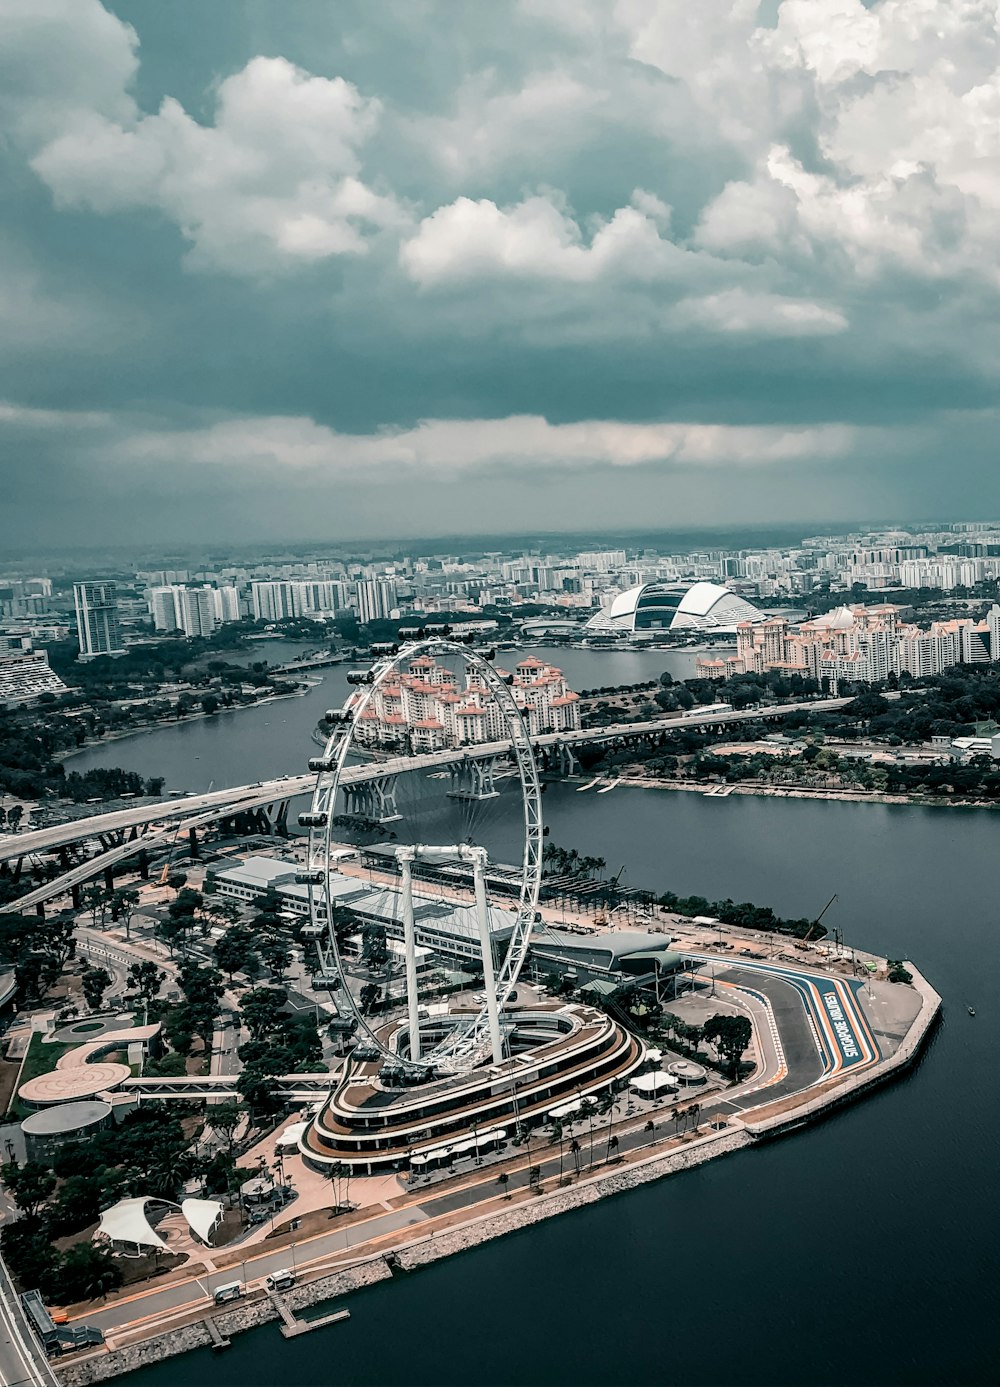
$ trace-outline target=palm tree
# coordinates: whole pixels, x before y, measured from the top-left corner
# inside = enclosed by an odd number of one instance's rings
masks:
[[[507,1189],[509,1181],[509,1174],[505,1171],[501,1171],[497,1178],[497,1184],[501,1186],[504,1191],[504,1198],[509,1200],[510,1196]]]
[[[563,1184],[564,1162],[564,1130],[562,1122],[554,1117],[550,1124],[550,1144],[558,1143],[559,1151],[559,1184]]]
[[[338,1215],[341,1207],[340,1190],[340,1180],[344,1169],[339,1161],[323,1167],[323,1173],[325,1178],[330,1182],[333,1193],[333,1207],[331,1211],[331,1217]]]
[[[581,1147],[579,1141],[574,1137],[570,1144],[570,1150],[574,1163],[576,1176],[579,1176],[581,1167],[580,1158]]]
[[[619,1142],[619,1138],[613,1134],[609,1134],[606,1158],[605,1164],[609,1163],[612,1151],[618,1152]]]
[[[589,1164],[592,1168],[593,1162],[593,1123],[594,1117],[598,1110],[597,1104],[592,1098],[588,1097],[582,1100],[580,1111],[581,1118],[586,1118],[588,1122],[589,1140]]]
[[[611,1146],[611,1136],[614,1111],[617,1105],[617,1101],[614,1091],[609,1089],[602,1095],[598,1105],[598,1114],[608,1116],[607,1133],[608,1139],[606,1151],[605,1164],[607,1161]]]

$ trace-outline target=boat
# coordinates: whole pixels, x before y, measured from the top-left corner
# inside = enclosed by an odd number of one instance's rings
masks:
[[[970,1017],[975,1017],[976,1013],[974,1008],[972,1006],[968,1006],[967,1010]]]

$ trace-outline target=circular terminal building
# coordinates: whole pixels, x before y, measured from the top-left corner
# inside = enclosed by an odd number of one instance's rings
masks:
[[[109,1126],[112,1118],[112,1106],[101,1099],[64,1103],[35,1112],[21,1122],[21,1129],[25,1139],[28,1160],[47,1161],[59,1147],[85,1138]]]
[[[624,1085],[643,1059],[641,1042],[605,1014],[586,1006],[551,1003],[510,1010],[504,1017],[509,1059],[404,1090],[386,1084],[378,1061],[356,1061],[299,1140],[304,1157],[318,1164],[343,1163],[359,1175],[395,1169],[419,1170],[444,1165],[463,1151],[493,1148],[520,1130],[540,1126],[565,1105]],[[389,1045],[403,1039],[404,1026],[389,1026],[381,1036]],[[433,1028],[424,1022],[420,1032],[433,1042]]]

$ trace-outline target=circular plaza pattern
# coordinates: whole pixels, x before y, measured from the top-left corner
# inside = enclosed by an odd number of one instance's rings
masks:
[[[21,1086],[18,1095],[26,1104],[37,1107],[73,1102],[91,1098],[103,1092],[117,1087],[132,1074],[129,1065],[113,1062],[79,1064],[65,1068],[59,1068],[31,1079]]]

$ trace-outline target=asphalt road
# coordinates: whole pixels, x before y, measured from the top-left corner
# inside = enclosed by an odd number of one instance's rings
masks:
[[[44,1353],[28,1325],[5,1264],[0,1259],[0,1387],[58,1387],[58,1382]]]
[[[115,1329],[154,1314],[158,1315],[186,1307],[210,1306],[213,1293],[220,1286],[237,1281],[247,1284],[285,1267],[301,1268],[312,1260],[327,1257],[357,1244],[406,1227],[420,1225],[428,1216],[421,1208],[414,1207],[404,1210],[390,1211],[358,1224],[316,1235],[300,1244],[274,1251],[264,1251],[258,1243],[247,1249],[249,1255],[241,1264],[200,1277],[197,1281],[187,1280],[155,1290],[148,1291],[84,1315],[81,1319],[110,1333]]]

